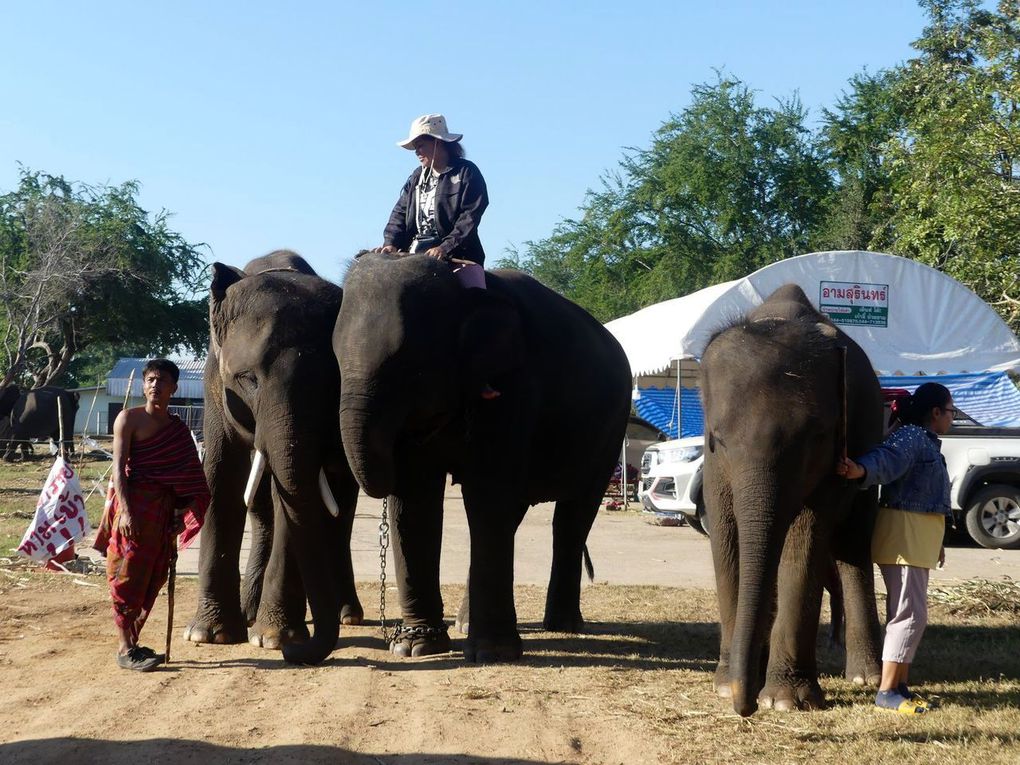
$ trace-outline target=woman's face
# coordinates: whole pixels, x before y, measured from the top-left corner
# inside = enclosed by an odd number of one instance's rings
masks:
[[[954,401],[951,398],[944,407],[933,407],[932,414],[931,430],[939,435],[944,435],[949,431],[957,412]]]
[[[418,159],[422,167],[427,167],[434,162],[435,166],[441,168],[445,167],[449,156],[444,143],[434,138],[424,136],[420,136],[413,141],[413,148]]]

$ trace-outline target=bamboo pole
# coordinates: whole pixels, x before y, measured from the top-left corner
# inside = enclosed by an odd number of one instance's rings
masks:
[[[84,424],[81,442],[81,448],[79,458],[79,472],[83,466],[86,444],[86,440],[88,433],[89,425],[100,390],[102,379],[100,378],[99,383],[96,388],[87,416],[85,419]]]
[[[58,393],[57,398],[58,426],[59,443],[58,448],[58,455],[62,460],[66,459],[65,440],[65,430],[64,423],[62,398]]]

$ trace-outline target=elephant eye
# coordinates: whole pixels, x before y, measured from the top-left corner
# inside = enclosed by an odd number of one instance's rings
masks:
[[[246,371],[235,374],[234,376],[237,383],[244,389],[251,392],[255,392],[258,388],[258,380],[256,375],[250,371]]]
[[[709,452],[714,453],[715,451],[715,443],[714,434],[710,432],[708,439],[708,446]]]

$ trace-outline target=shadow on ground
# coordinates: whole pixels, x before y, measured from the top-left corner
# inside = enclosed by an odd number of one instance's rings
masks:
[[[116,741],[75,738],[55,738],[23,741],[0,745],[0,761],[9,765],[67,762],[90,763],[102,762],[106,765],[136,765],[140,762],[155,761],[162,763],[195,762],[230,763],[271,763],[275,765],[293,763],[329,763],[333,765],[415,765],[447,763],[453,765],[533,765],[542,761],[513,758],[495,758],[478,756],[418,753],[404,754],[381,754],[358,753],[337,747],[314,745],[290,745],[250,748],[225,747],[198,741],[164,738],[135,741]]]

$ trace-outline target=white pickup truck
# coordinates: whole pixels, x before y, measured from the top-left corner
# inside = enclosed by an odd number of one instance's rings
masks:
[[[959,411],[950,433],[942,437],[942,450],[951,480],[951,505],[957,529],[964,529],[981,546],[994,549],[1020,549],[1020,428],[983,427]],[[642,456],[640,498],[645,511],[657,515],[683,515],[690,527],[707,534],[702,493],[703,438],[699,436],[653,444]]]

